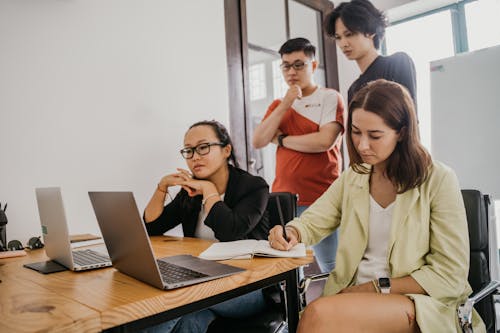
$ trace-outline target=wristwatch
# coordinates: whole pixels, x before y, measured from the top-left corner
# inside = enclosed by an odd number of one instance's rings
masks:
[[[390,293],[391,285],[390,278],[384,277],[380,278],[378,278],[378,286],[380,290],[380,292],[384,294],[388,294]]]
[[[280,134],[277,139],[278,141],[278,145],[279,147],[283,147],[283,139],[288,135],[284,134]]]

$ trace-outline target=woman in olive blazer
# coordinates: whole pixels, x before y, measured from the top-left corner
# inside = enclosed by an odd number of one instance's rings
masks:
[[[299,324],[299,331],[334,332],[460,332],[457,309],[472,291],[467,280],[469,265],[469,248],[467,224],[463,201],[457,179],[453,171],[439,162],[433,162],[418,140],[417,123],[412,101],[406,89],[396,83],[379,79],[369,84],[355,96],[349,107],[348,134],[347,140],[351,165],[314,204],[298,218],[287,224],[289,239],[284,240],[278,228],[272,229],[269,236],[270,245],[278,249],[288,249],[298,241],[313,245],[335,229],[339,228],[339,242],[335,268],[330,275],[321,298],[307,306]],[[478,315],[474,313],[474,332],[485,332],[484,325]]]

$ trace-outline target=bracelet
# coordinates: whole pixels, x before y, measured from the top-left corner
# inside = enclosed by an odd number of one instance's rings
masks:
[[[219,196],[219,194],[217,193],[212,193],[208,195],[202,200],[202,206],[206,206],[205,205],[208,199],[215,196]],[[219,198],[220,200],[220,197]]]
[[[378,282],[376,280],[372,280],[372,283],[377,293],[381,293],[380,289],[378,285]]]
[[[163,193],[167,194],[169,192],[167,191],[169,190],[165,191],[160,188],[159,184],[158,182],[157,189],[157,190]]]

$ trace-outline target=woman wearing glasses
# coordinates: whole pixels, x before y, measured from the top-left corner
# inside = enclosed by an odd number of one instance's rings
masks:
[[[224,241],[231,241],[243,239],[267,239],[269,224],[266,208],[269,190],[267,183],[260,177],[253,176],[237,167],[231,140],[225,127],[216,121],[202,121],[191,126],[184,137],[184,148],[180,151],[186,162],[189,170],[178,168],[178,172],[166,175],[160,180],[154,193],[144,212],[144,218],[149,235],[160,235],[181,223],[185,237],[194,237]],[[164,204],[169,188],[181,185],[181,190],[172,201],[164,207]]]
[[[164,176],[159,182],[145,210],[143,218],[149,235],[160,235],[181,223],[185,236],[224,241],[231,241],[243,239],[266,239],[270,228],[268,216],[266,209],[269,193],[268,185],[263,179],[238,168],[230,138],[225,127],[216,121],[202,121],[191,126],[184,137],[184,147],[180,152],[185,159],[189,170],[178,168],[177,172]],[[226,317],[246,317],[263,311],[267,306],[261,290],[240,297],[183,317],[166,322],[147,331],[170,332],[205,332],[208,326],[218,315]],[[181,190],[169,204],[163,206],[170,187],[180,186]]]

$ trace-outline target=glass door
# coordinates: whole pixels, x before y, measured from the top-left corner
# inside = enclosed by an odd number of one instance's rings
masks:
[[[317,58],[319,62],[319,67],[315,75],[315,82],[322,86],[327,86],[327,69],[329,65],[335,68],[334,74],[336,79],[336,55],[326,59],[324,47],[325,43],[321,25],[323,14],[321,8],[313,8],[308,1],[302,1],[286,0],[282,1],[252,0],[246,2],[247,52],[246,75],[248,87],[246,109],[246,119],[247,165],[249,172],[262,176],[271,185],[275,175],[275,155],[276,147],[273,143],[262,149],[254,149],[251,145],[254,129],[262,120],[268,108],[272,101],[283,97],[288,88],[283,78],[279,67],[281,59],[277,49],[288,39],[298,37],[308,38],[317,48]],[[333,82],[329,86],[338,89],[338,81]]]

